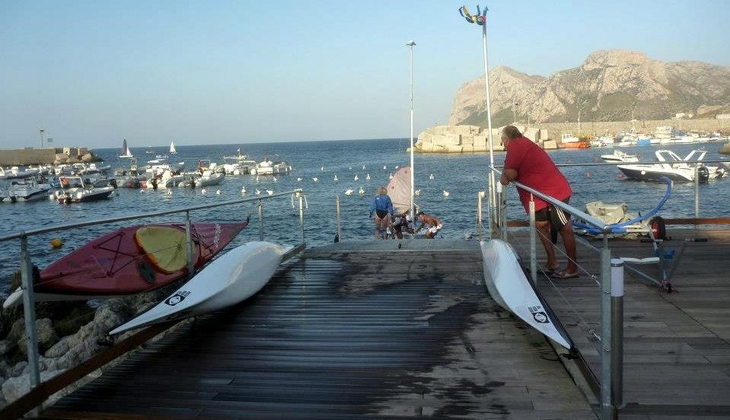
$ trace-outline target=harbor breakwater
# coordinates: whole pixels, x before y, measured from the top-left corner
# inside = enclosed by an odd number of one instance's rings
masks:
[[[52,164],[56,165],[63,164],[70,164],[82,162],[96,162],[101,160],[90,149],[82,147],[65,147],[61,148],[44,148],[42,149],[30,148],[10,150],[0,150],[0,166],[12,166],[43,165]]]

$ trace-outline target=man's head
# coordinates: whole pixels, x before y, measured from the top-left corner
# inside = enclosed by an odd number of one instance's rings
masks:
[[[503,128],[502,133],[501,140],[502,138],[503,143],[507,140],[509,140],[521,137],[522,135],[518,128],[512,125],[510,125]]]

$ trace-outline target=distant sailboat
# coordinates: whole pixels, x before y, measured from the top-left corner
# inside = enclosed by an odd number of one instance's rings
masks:
[[[128,147],[126,139],[124,139],[121,152],[120,158],[132,158],[133,156],[129,148]]]
[[[175,149],[174,141],[171,141],[169,152],[171,154],[177,154],[176,147]]]

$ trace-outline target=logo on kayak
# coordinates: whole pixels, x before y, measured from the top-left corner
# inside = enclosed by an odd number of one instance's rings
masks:
[[[182,302],[191,292],[187,291],[179,291],[167,299],[165,301],[165,305],[166,304],[170,306],[174,306]]]
[[[549,320],[546,313],[544,312],[540,306],[532,306],[528,308],[533,317],[536,322],[541,323],[549,323]]]

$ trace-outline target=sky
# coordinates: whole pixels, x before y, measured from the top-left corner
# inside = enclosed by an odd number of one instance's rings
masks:
[[[461,85],[484,75],[482,27],[467,23],[457,11],[464,3],[446,0],[292,1],[73,0],[0,0],[0,149],[41,147],[41,135],[53,139],[52,146],[120,147],[125,138],[132,148],[164,145],[237,144],[272,142],[388,138],[409,138],[412,90],[415,135],[435,124],[447,124],[455,94]],[[658,61],[698,61],[730,67],[730,33],[727,29],[730,0],[537,1],[489,0],[487,27],[488,67],[506,66],[524,73],[547,77],[556,72],[577,67],[594,51],[612,49],[639,51]],[[473,14],[478,3],[465,4]],[[411,39],[417,44],[412,49],[405,44]]]

